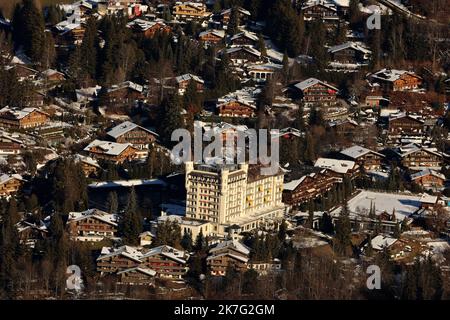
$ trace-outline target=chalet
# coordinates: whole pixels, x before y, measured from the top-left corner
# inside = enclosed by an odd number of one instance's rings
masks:
[[[435,208],[439,201],[437,200],[439,200],[438,196],[430,195],[426,193],[423,193],[419,200],[421,209],[431,209]]]
[[[28,80],[32,81],[35,80],[39,73],[38,71],[24,64],[18,63],[17,64],[13,64],[10,66],[5,67],[5,70],[14,70],[16,76],[19,82],[26,81],[24,80]]]
[[[197,92],[203,92],[204,86],[204,80],[202,79],[198,76],[190,74],[185,74],[175,77],[174,81],[175,83],[175,87],[178,92],[179,95],[184,95],[185,92],[191,81],[193,81]]]
[[[238,33],[231,37],[229,41],[231,46],[256,46],[258,43],[259,37],[254,33],[246,31],[243,31]]]
[[[342,64],[346,64],[365,65],[369,62],[371,55],[371,51],[362,45],[358,43],[352,42],[347,42],[342,44],[330,47],[328,51],[331,57],[331,61]]]
[[[117,272],[117,274],[120,278],[119,283],[129,285],[145,285],[154,286],[154,279],[156,275],[156,271],[146,268],[136,267],[131,268],[127,269]]]
[[[404,137],[421,136],[424,134],[424,121],[418,118],[411,115],[404,114],[390,116],[388,126],[388,134],[391,139],[400,138]]]
[[[212,14],[206,10],[206,6],[202,3],[192,2],[185,2],[183,3],[178,3],[174,5],[172,12],[175,17],[179,20],[204,20]]]
[[[381,95],[367,95],[365,98],[365,106],[368,107],[375,108],[382,107],[386,107],[389,103],[389,99]]]
[[[223,102],[217,104],[217,109],[219,116],[224,117],[242,117],[246,118],[250,117],[254,117],[256,113],[256,107],[255,105],[245,101],[237,99],[233,99],[235,100],[230,100]]]
[[[330,1],[326,0],[310,0],[305,2],[301,8],[305,21],[317,20],[321,20],[327,24],[333,24],[338,22],[339,18],[337,8],[335,4]]]
[[[435,190],[438,190],[443,188],[446,180],[446,176],[434,170],[430,169],[426,169],[421,171],[420,171],[411,175],[411,181],[425,188],[431,188]]]
[[[273,77],[274,74],[282,70],[282,65],[278,64],[270,63],[266,63],[264,64],[251,64],[246,66],[246,70],[249,76],[255,81],[260,82],[264,82],[269,79]]]
[[[16,226],[18,233],[20,243],[28,246],[34,248],[36,242],[40,240],[44,240],[48,235],[48,229],[47,224],[42,221],[36,222],[33,223],[25,220],[22,220],[16,224]]]
[[[216,44],[222,41],[225,37],[225,30],[220,30],[210,29],[199,33],[199,40],[207,44]]]
[[[2,108],[4,109],[0,109],[0,124],[4,127],[26,129],[38,127],[43,125],[48,122],[50,118],[48,114],[42,111],[35,108],[14,109],[7,107]]]
[[[17,193],[21,188],[25,182],[21,175],[17,174],[2,174],[0,177],[0,197],[4,197],[12,195]]]
[[[81,166],[83,172],[86,177],[98,177],[99,174],[101,170],[101,167],[96,160],[90,157],[85,156],[78,154],[77,154],[74,160],[78,162],[82,165]]]
[[[95,140],[83,149],[94,157],[94,158],[108,161],[112,161],[116,163],[122,163],[137,158],[137,153],[138,149],[134,147],[129,143],[117,143],[108,141]]]
[[[118,225],[118,216],[115,214],[110,214],[97,209],[89,209],[82,212],[69,212],[67,223],[66,223],[69,235],[73,240],[94,242],[103,240],[105,238],[112,238],[117,235]]]
[[[20,140],[12,137],[5,132],[1,132],[0,135],[0,156],[16,155],[17,154],[21,153],[23,146],[24,148],[24,143]]]
[[[237,10],[237,14],[239,19],[239,23],[240,25],[244,25],[248,20],[251,16],[251,13],[247,10],[241,7],[238,6],[234,8]],[[229,9],[222,10],[218,16],[223,25],[228,25],[232,12],[233,8],[229,8]]]
[[[447,154],[440,152],[435,148],[431,148],[421,147],[415,144],[411,144],[406,146],[400,147],[396,152],[400,157],[402,166],[411,170],[418,170],[431,169],[440,170],[445,161],[448,157]]]
[[[340,153],[342,156],[356,162],[360,166],[364,167],[365,170],[369,171],[373,170],[377,170],[381,168],[381,163],[384,158],[384,155],[366,148],[356,145],[349,148],[342,150]]]
[[[377,72],[376,72],[369,76],[369,80],[373,86],[375,84],[380,86],[384,91],[404,91],[416,89],[422,84],[422,78],[413,72],[410,72],[403,70],[387,69],[383,69]]]
[[[228,268],[233,268],[239,272],[247,271],[250,252],[249,248],[240,242],[236,240],[228,240],[218,244],[209,251],[209,255],[207,258],[207,264],[210,271],[211,275],[218,276],[224,276]]]
[[[119,106],[130,106],[145,98],[144,97],[143,90],[144,90],[143,86],[137,84],[130,81],[126,81],[118,85],[115,85],[108,89],[105,99],[106,104],[111,105],[116,107]]]
[[[155,234],[149,231],[144,231],[139,235],[140,243],[141,246],[150,245],[153,241],[153,240],[156,236]]]
[[[129,121],[126,121],[114,127],[106,133],[107,135],[112,138],[115,142],[124,144],[128,143],[139,150],[148,149],[149,144],[151,144],[157,140],[158,134],[152,131],[138,125]]]
[[[41,77],[46,81],[51,82],[60,82],[65,80],[65,76],[63,73],[53,69],[47,69],[41,73]]]
[[[254,63],[261,60],[262,56],[260,52],[257,50],[251,47],[245,46],[240,46],[236,47],[232,47],[225,50],[230,60],[236,65],[241,65],[250,62],[250,63]]]
[[[97,270],[101,275],[110,274],[114,274],[118,272],[132,268],[141,266],[141,259],[143,255],[141,251],[134,247],[128,246],[122,246],[118,248],[107,247],[103,247],[100,254],[96,260]]]
[[[141,34],[146,38],[152,38],[157,32],[162,33],[170,33],[172,29],[161,20],[149,21],[138,18],[128,23],[127,27],[137,34]]]
[[[347,119],[345,120],[341,120],[330,122],[329,125],[338,135],[347,135],[352,134],[359,130],[360,129],[360,125],[355,121],[351,119]]]
[[[300,179],[294,180],[284,184],[283,191],[283,202],[288,205],[298,208],[301,205],[321,196],[328,191],[335,185],[342,182],[342,178],[332,170],[324,169],[319,172],[303,176]]]
[[[81,22],[81,17],[77,14],[73,14],[65,19],[54,26],[55,36],[55,40],[56,44],[60,46],[69,45],[78,45],[82,43],[84,36],[85,30],[85,26]]]
[[[319,168],[331,170],[338,174],[347,176],[351,177],[355,176],[358,172],[359,166],[355,161],[343,160],[334,159],[328,158],[318,158],[315,163],[314,166]]]
[[[337,103],[337,97],[338,89],[334,86],[327,83],[314,78],[310,78],[305,80],[294,85],[294,88],[298,90],[305,105],[305,107],[319,107],[325,109],[335,106]]]
[[[187,217],[174,214],[166,214],[171,211],[164,208],[161,216],[157,218],[158,226],[166,221],[176,222],[180,227],[181,231],[181,235],[189,234],[194,239],[196,239],[200,233],[207,237],[211,235],[215,235],[214,233],[214,229],[212,225],[209,221],[192,218]]]
[[[180,250],[174,248],[166,245],[161,246],[150,249],[150,251],[144,253],[140,259],[143,266],[149,269],[156,271],[158,277],[162,278],[177,279],[181,279],[187,272],[189,268],[187,262],[189,258],[189,254],[187,252]]]

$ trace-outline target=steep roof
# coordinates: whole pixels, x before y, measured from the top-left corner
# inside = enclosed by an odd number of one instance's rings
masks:
[[[139,128],[153,135],[158,136],[158,134],[154,132],[129,121],[126,121],[114,127],[106,133],[110,136],[116,139],[117,138],[130,131],[136,128]]]
[[[327,83],[322,81],[315,78],[309,78],[296,84],[293,86],[302,91],[312,86],[317,84],[321,84],[327,87],[336,91],[338,91],[339,90],[335,87]]]
[[[92,148],[96,147],[101,149],[102,150],[104,154],[111,155],[116,156],[114,155],[119,155],[129,147],[133,146],[129,143],[118,143],[107,141],[97,140],[97,139],[93,141],[83,149],[86,151],[90,152]]]
[[[361,146],[356,145],[351,147],[350,147],[341,151],[340,153],[349,157],[353,159],[356,159],[369,153],[373,153],[381,157],[383,157],[385,156],[381,154],[372,150],[365,148]]]
[[[66,222],[85,220],[83,219],[92,218],[97,219],[111,225],[116,226],[118,225],[118,215],[114,214],[110,214],[101,210],[94,208],[79,212],[70,212],[68,216],[68,221]]]

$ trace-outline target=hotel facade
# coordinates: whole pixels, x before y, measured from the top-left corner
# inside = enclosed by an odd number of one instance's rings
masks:
[[[283,181],[284,175],[281,170],[272,175],[261,175],[261,165],[250,165],[246,164],[234,165],[198,165],[191,162],[186,162],[186,188],[187,192],[186,207],[186,218],[209,221],[213,227],[209,234],[216,235],[225,235],[229,226],[238,226],[243,231],[248,231],[262,226],[269,227],[282,218],[284,213],[285,207],[282,201]]]

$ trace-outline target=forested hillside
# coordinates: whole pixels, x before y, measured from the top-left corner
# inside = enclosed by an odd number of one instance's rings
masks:
[[[12,14],[14,7],[21,0],[0,0],[0,11],[5,17],[9,18],[13,15]],[[69,3],[72,1],[68,0],[36,0],[37,5],[45,6],[53,4],[64,3]]]

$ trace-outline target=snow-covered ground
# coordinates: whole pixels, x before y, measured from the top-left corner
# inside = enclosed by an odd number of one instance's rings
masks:
[[[362,191],[348,202],[351,213],[368,214],[372,203],[375,205],[376,213],[378,215],[385,211],[391,214],[395,208],[395,212],[396,218],[402,220],[406,216],[408,216],[418,210],[420,206],[420,195],[408,195],[392,193],[387,193],[368,191]],[[338,214],[341,209],[340,208],[333,210],[332,214]]]

